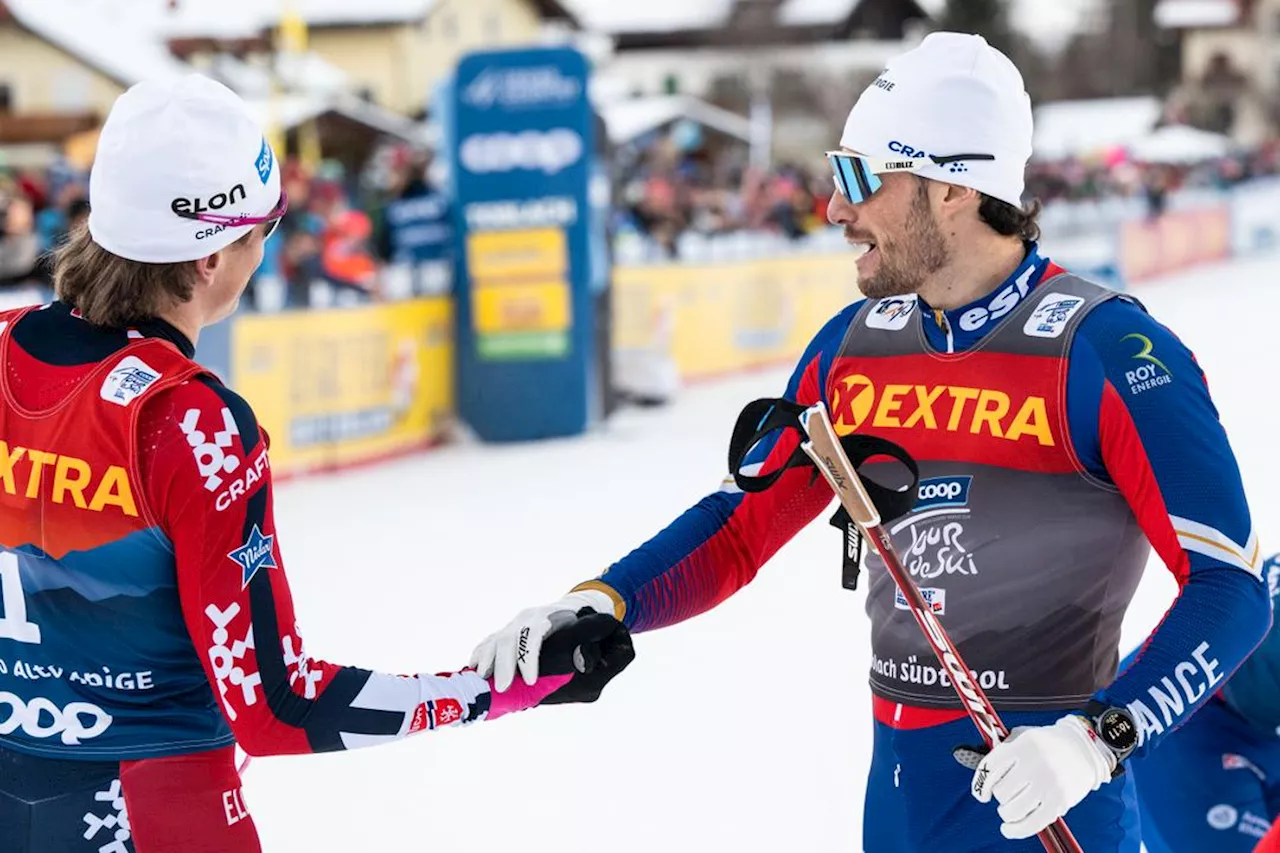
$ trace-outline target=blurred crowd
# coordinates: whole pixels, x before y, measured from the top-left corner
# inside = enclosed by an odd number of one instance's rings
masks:
[[[684,153],[674,146],[656,144],[618,175],[619,196],[615,204],[612,229],[617,236],[635,235],[653,241],[667,257],[678,257],[680,236],[690,232],[709,237],[743,231],[777,234],[794,241],[826,226],[826,209],[833,187],[830,175],[785,162],[766,171],[745,163],[731,151],[715,157],[702,150]]]
[[[329,161],[310,170],[294,159],[283,164],[283,183],[291,204],[267,250],[259,278],[271,276],[283,284],[286,305],[307,305],[316,281],[372,300],[380,296],[380,271],[392,252],[380,217],[388,202],[426,191],[426,160],[404,147],[388,148],[363,170],[354,174]],[[44,170],[0,168],[0,288],[52,286],[50,255],[88,215],[88,175],[59,162]]]
[[[662,140],[616,163],[610,228],[615,241],[637,239],[656,249],[649,257],[679,258],[684,239],[692,235],[709,238],[732,234],[771,235],[777,239],[800,240],[826,228],[825,210],[833,188],[827,170],[783,163],[766,170],[749,165],[741,147],[713,151],[678,146]],[[356,172],[329,161],[308,169],[296,160],[285,161],[283,175],[291,206],[269,246],[257,283],[272,281],[276,308],[314,305],[317,284],[357,302],[387,297],[387,266],[396,252],[385,214],[390,204],[432,194],[429,157],[404,146],[387,146]],[[1162,212],[1171,193],[1190,188],[1224,189],[1238,182],[1280,173],[1280,138],[1249,151],[1188,165],[1136,163],[1121,153],[1032,164],[1026,191],[1048,205],[1122,198],[1143,200],[1150,216]],[[0,168],[0,288],[51,285],[49,255],[87,215],[87,176],[60,162],[39,171]]]
[[[1227,189],[1240,182],[1280,174],[1280,139],[1273,139],[1252,150],[1236,152],[1223,157],[1190,163],[1142,163],[1132,160],[1119,150],[1087,158],[1076,158],[1032,163],[1027,176],[1027,194],[1049,205],[1058,202],[1087,202],[1119,197],[1140,197],[1146,200],[1150,214],[1162,213],[1169,194],[1184,189]]]

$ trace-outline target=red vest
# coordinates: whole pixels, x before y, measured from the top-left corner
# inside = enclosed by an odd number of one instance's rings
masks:
[[[172,547],[146,497],[138,459],[139,416],[145,401],[205,371],[166,341],[141,338],[120,349],[65,388],[52,405],[36,412],[19,405],[13,392],[13,328],[30,309],[0,314],[0,633],[0,743],[9,748],[40,755],[91,760],[136,758],[190,751],[232,741],[183,622]],[[50,367],[48,377],[23,375],[24,383],[65,381],[65,368]]]

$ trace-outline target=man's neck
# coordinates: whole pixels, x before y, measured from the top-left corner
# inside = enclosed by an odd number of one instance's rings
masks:
[[[183,334],[190,342],[193,347],[197,345],[201,328],[201,324],[191,310],[191,303],[185,303],[165,311],[160,312],[158,316]]]
[[[999,237],[992,240],[968,244],[966,249],[954,252],[951,263],[931,275],[919,289],[918,294],[926,303],[936,309],[949,310],[969,304],[989,294],[1012,275],[1026,257],[1026,247],[1020,239]]]

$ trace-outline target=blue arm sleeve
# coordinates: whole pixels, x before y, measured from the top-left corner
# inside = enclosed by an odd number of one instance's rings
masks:
[[[798,468],[786,474],[765,492],[743,495],[728,478],[722,488],[699,501],[658,534],[610,567],[599,579],[579,586],[609,591],[622,605],[624,622],[636,632],[670,625],[714,607],[750,581],[763,563],[830,503],[831,493],[823,480],[814,485],[806,472]],[[824,326],[806,349],[784,392],[788,399],[808,405],[822,399],[826,376],[846,329],[862,303],[858,302],[846,308]],[[748,457],[747,464],[784,459],[798,444],[793,435],[761,442]]]
[[[1129,667],[1095,698],[1108,704],[1127,706],[1140,724],[1141,755],[1187,719],[1214,693],[1257,645],[1270,627],[1271,611],[1266,587],[1262,581],[1259,552],[1237,464],[1195,356],[1169,331],[1128,298],[1099,305],[1082,324],[1073,351],[1068,383],[1068,403],[1072,434],[1083,463],[1099,477],[1114,484],[1126,498],[1150,543],[1180,583],[1179,597]]]

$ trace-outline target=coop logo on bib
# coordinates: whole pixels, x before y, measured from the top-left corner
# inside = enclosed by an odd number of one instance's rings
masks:
[[[73,702],[61,708],[45,697],[38,697],[25,701],[13,693],[0,691],[0,735],[8,736],[20,729],[30,738],[43,739],[58,736],[64,745],[75,746],[86,740],[98,737],[108,729],[114,718],[98,706],[85,702]]]
[[[972,479],[971,475],[930,478],[921,480],[918,486],[918,498],[913,511],[919,511],[942,506],[967,507]]]

